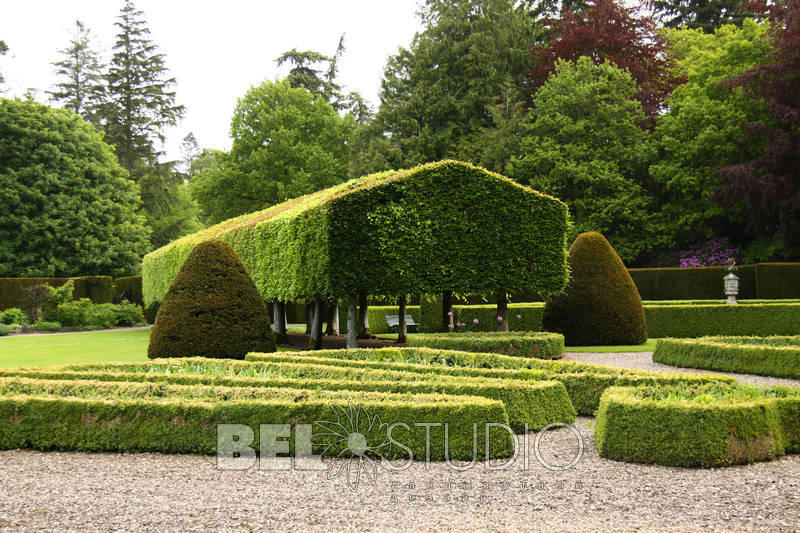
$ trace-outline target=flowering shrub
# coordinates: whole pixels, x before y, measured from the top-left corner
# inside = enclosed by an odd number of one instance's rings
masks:
[[[716,238],[685,251],[680,252],[679,257],[679,267],[683,268],[709,266],[716,266],[723,265],[731,258],[737,259],[740,255],[740,251],[737,247],[732,246],[727,238]]]

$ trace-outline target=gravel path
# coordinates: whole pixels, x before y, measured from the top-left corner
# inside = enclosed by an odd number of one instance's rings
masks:
[[[0,531],[36,530],[59,531],[165,531],[188,530],[243,531],[253,530],[386,531],[432,530],[451,531],[800,531],[800,454],[768,462],[721,469],[687,469],[615,462],[598,457],[592,430],[593,419],[580,416],[575,425],[585,445],[580,456],[576,435],[567,428],[544,433],[540,440],[540,457],[550,465],[566,465],[579,455],[578,463],[564,471],[546,469],[536,459],[533,434],[526,443],[519,435],[520,456],[510,467],[490,471],[482,462],[466,472],[457,472],[444,463],[416,463],[403,472],[391,472],[379,467],[375,484],[365,480],[355,491],[348,485],[345,473],[331,479],[323,472],[266,470],[273,462],[265,461],[260,469],[226,471],[217,469],[214,457],[152,454],[95,454],[14,450],[0,452]],[[650,353],[614,354],[574,354],[565,357],[572,360],[658,370],[686,371],[652,363]],[[800,384],[796,381],[746,376],[748,382]],[[340,460],[332,462],[333,467],[347,466]]]
[[[652,352],[595,353],[581,352],[566,352],[561,360],[572,360],[587,363],[608,365],[645,370],[694,373],[719,374],[731,376],[743,383],[753,384],[758,386],[775,385],[782,385],[800,387],[800,380],[745,374],[740,374],[700,369],[684,368],[653,362],[652,357]]]

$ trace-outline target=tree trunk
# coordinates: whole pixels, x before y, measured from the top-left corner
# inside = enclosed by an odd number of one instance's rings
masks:
[[[508,318],[508,300],[505,292],[497,292],[497,320],[498,324],[497,329],[498,332],[505,332],[509,331]]]
[[[338,299],[333,299],[328,302],[327,313],[328,311],[327,319],[327,323],[325,335],[339,336],[339,314]]]
[[[366,294],[359,294],[359,325],[358,338],[363,339],[367,339],[371,337],[371,334],[369,326],[368,311],[368,302]]]
[[[453,323],[452,306],[452,291],[444,291],[442,298],[442,330],[446,332],[450,332],[454,329],[450,327]]]
[[[357,337],[357,303],[358,299],[354,296],[350,296],[348,300],[347,336],[347,342],[346,347],[349,349],[353,349],[358,348]]]
[[[305,303],[306,321],[306,329],[305,334],[312,334],[313,307],[313,303]]]
[[[273,304],[273,329],[276,334],[276,344],[287,344],[287,337],[285,304],[284,302],[275,301]]]
[[[318,300],[314,302],[314,310],[312,326],[312,331],[310,341],[310,347],[314,350],[318,350],[322,348],[322,329],[324,318],[324,310],[327,305],[323,300]]]
[[[407,341],[406,307],[407,300],[406,295],[402,295],[398,298],[399,314],[398,336],[397,343],[406,343]]]

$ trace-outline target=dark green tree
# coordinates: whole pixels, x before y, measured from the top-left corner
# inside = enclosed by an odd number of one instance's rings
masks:
[[[150,31],[144,19],[144,13],[135,7],[132,0],[126,0],[115,25],[118,29],[113,54],[106,77],[107,100],[104,109],[106,140],[114,145],[121,165],[130,171],[135,180],[139,178],[137,164],[142,161],[149,165],[157,159],[156,140],[164,141],[163,129],[175,125],[185,112],[184,106],[176,104],[176,93],[170,89],[176,84],[175,79],[170,77],[165,63],[165,56],[149,38]]]
[[[649,4],[655,16],[665,27],[673,28],[699,29],[705,32],[712,33],[718,28],[726,24],[733,24],[740,26],[745,18],[752,15],[752,11],[747,6],[747,2],[742,0],[649,0]]]
[[[524,90],[523,83],[530,59],[526,47],[536,39],[538,26],[527,3],[517,3],[510,0],[427,0],[420,13],[425,29],[416,35],[409,48],[401,48],[397,54],[390,57],[385,68],[380,93],[381,102],[376,118],[371,142],[360,150],[362,160],[369,162],[385,161],[383,168],[402,168],[429,161],[452,158],[479,163],[485,144],[484,130],[493,126],[491,108],[505,97],[504,90],[510,86],[519,94],[511,99],[518,102]],[[368,171],[382,168],[364,168]]]
[[[91,46],[91,32],[80,20],[76,20],[74,32],[67,48],[60,50],[61,60],[52,64],[58,68],[56,72],[61,80],[53,86],[53,90],[48,92],[52,101],[59,103],[79,114],[86,120],[96,125],[99,123],[97,108],[103,100],[104,89],[102,65],[97,53]]]
[[[119,165],[110,146],[103,142],[102,135],[72,111],[52,108],[30,101],[0,99],[0,206],[0,277],[101,275],[132,275],[149,245],[143,218],[135,213],[139,203],[138,187]]]
[[[540,191],[556,196],[569,206],[575,225],[573,232],[600,231],[605,234],[625,261],[634,261],[651,247],[654,220],[651,215],[653,200],[645,188],[646,171],[652,151],[645,125],[646,121],[641,105],[635,98],[635,83],[630,74],[607,62],[596,66],[588,57],[580,57],[577,62],[558,61],[554,75],[534,94],[535,106],[524,123],[520,155],[513,158],[509,164],[508,175]]]

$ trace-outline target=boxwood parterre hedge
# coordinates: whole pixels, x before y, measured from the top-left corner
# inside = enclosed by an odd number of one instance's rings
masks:
[[[564,353],[564,336],[556,333],[523,331],[519,332],[477,333],[479,332],[417,334],[409,336],[407,340],[409,346],[472,352],[494,352],[512,356],[527,357],[542,359],[559,359]]]

